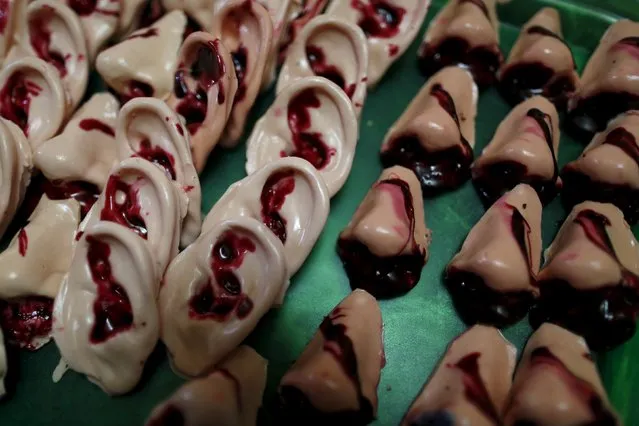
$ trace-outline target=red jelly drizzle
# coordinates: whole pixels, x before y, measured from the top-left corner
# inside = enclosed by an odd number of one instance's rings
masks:
[[[67,3],[71,9],[73,9],[79,16],[84,17],[88,16],[94,13],[102,14],[107,16],[111,16],[118,17],[120,12],[114,11],[101,9],[97,7],[98,0],[67,0]]]
[[[318,46],[308,45],[306,48],[306,54],[312,70],[316,75],[326,78],[330,80],[343,89],[349,98],[352,98],[354,92],[356,87],[355,83],[347,85],[343,76],[339,68],[326,62],[326,57],[322,48]]]
[[[154,91],[153,87],[147,83],[135,80],[131,80],[128,85],[128,93],[120,95],[120,99],[122,103],[125,103],[132,99],[139,97],[153,97]]]
[[[45,6],[38,15],[29,20],[29,25],[30,43],[37,56],[56,67],[63,78],[67,73],[65,62],[65,54],[51,50],[51,32],[49,29],[48,24],[53,17],[55,12],[53,8]]]
[[[87,118],[89,119],[84,119],[80,121],[79,126],[82,130],[87,131],[92,131],[94,130],[99,131],[111,137],[115,137],[115,132],[113,128],[107,124],[97,119],[91,118]]]
[[[176,180],[175,164],[175,160],[172,154],[160,147],[152,145],[148,139],[144,139],[140,142],[140,146],[135,156],[143,158],[161,167],[172,180]]]
[[[287,111],[288,123],[289,128],[292,134],[292,141],[295,147],[294,151],[287,155],[302,158],[310,162],[316,169],[320,170],[327,166],[330,161],[330,157],[335,154],[335,148],[330,148],[323,142],[321,132],[308,132],[311,126],[311,118],[309,108],[320,108],[320,101],[311,87],[302,91],[290,100]]]
[[[143,29],[136,32],[129,36],[127,39],[128,40],[139,38],[144,38],[142,39],[158,36],[158,29],[153,27]]]
[[[8,79],[5,85],[0,91],[0,115],[5,118],[13,122],[21,128],[24,133],[28,136],[28,122],[30,106],[32,98],[39,96],[43,89],[35,83],[27,80],[23,74],[18,72],[12,74]]]
[[[273,173],[267,180],[262,190],[260,198],[262,208],[261,213],[263,223],[285,244],[287,239],[286,219],[280,215],[280,211],[284,204],[288,195],[294,191],[295,183],[294,172],[290,170]]]
[[[237,90],[235,96],[234,101],[235,103],[239,102],[245,98],[247,89],[245,80],[248,70],[248,51],[246,47],[240,44],[237,50],[231,52],[232,59],[234,64],[235,71],[238,82]]]
[[[639,165],[639,148],[637,145],[635,138],[632,134],[622,127],[619,127],[609,132],[604,141],[603,144],[608,144],[613,145],[623,150],[633,161]]]
[[[19,253],[23,258],[26,254],[26,253],[28,246],[28,236],[24,227],[19,231],[18,236]]]
[[[519,210],[514,206],[507,204],[506,205],[513,210],[511,226],[511,231],[522,253],[526,260],[532,274],[533,260],[533,255],[531,251],[531,244],[530,239],[531,229],[529,224]]]
[[[6,28],[10,12],[11,12],[11,5],[9,1],[10,0],[0,0],[0,34],[3,34]]]
[[[466,398],[496,424],[502,424],[497,410],[492,401],[480,374],[478,360],[481,355],[479,352],[474,352],[467,355],[461,359],[454,365],[448,364],[447,367],[452,368],[457,368],[462,371]]]
[[[91,343],[102,343],[113,337],[118,333],[130,329],[133,325],[133,314],[131,304],[125,289],[114,277],[109,258],[111,251],[109,245],[90,235],[86,237],[87,248],[87,258],[92,278],[97,287],[97,295],[93,306],[95,321],[90,334]]]
[[[406,13],[405,9],[391,4],[383,0],[368,0],[368,2],[361,0],[351,0],[351,7],[359,11],[362,17],[357,23],[363,30],[367,37],[388,38],[394,37],[398,34],[400,25]]]
[[[141,207],[138,201],[138,191],[115,175],[111,175],[106,185],[104,197],[105,197],[104,206],[100,214],[100,219],[120,224],[129,228],[145,239],[147,239],[147,230],[145,221],[142,216],[141,211]]]
[[[50,334],[52,326],[52,321],[53,299],[37,296],[31,296],[17,300],[7,301],[0,300],[0,325],[5,334],[7,341],[20,347],[31,350],[37,349],[33,341],[37,338],[44,338]]]
[[[246,237],[241,237],[230,231],[226,231],[219,239],[213,248],[211,255],[211,267],[216,282],[209,281],[200,291],[192,296],[189,302],[189,317],[199,319],[211,319],[217,321],[226,321],[234,311],[239,319],[243,319],[252,311],[253,303],[249,297],[242,292],[241,282],[233,272],[243,264],[245,255],[249,252],[255,252],[256,247],[252,240]]]

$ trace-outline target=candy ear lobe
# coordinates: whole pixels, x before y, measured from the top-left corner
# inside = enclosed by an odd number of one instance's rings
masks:
[[[525,184],[520,184],[500,198],[484,215],[470,231],[460,250],[447,266],[444,276],[444,280],[459,314],[467,324],[483,323],[502,327],[516,323],[524,317],[539,294],[536,284],[536,278],[539,271],[541,247],[541,203],[534,189]]]
[[[23,132],[14,123],[0,117],[0,180],[3,184],[0,193],[0,237],[2,237],[22,202],[33,171],[33,164],[31,148]]]
[[[116,98],[108,92],[102,92],[94,95],[77,111],[59,135],[42,143],[34,153],[34,162],[36,166],[49,180],[78,181],[88,182],[102,189],[106,183],[110,171],[117,161],[117,148],[115,138],[115,126],[120,105]]]
[[[285,32],[282,36],[279,46],[279,64],[283,63],[288,55],[289,50],[291,46],[295,41],[305,26],[314,18],[323,12],[329,0],[309,0],[302,2],[292,0],[290,4],[287,20],[287,24]]]
[[[516,348],[502,336],[498,330],[492,327],[477,324],[452,341],[439,365],[412,404],[401,423],[402,426],[419,425],[459,425],[463,424],[484,425],[503,424],[502,414],[511,386],[511,379],[516,361]]]
[[[360,115],[367,93],[368,51],[368,45],[363,32],[355,25],[332,16],[319,16],[309,22],[291,46],[281,70],[276,90],[278,94],[290,83],[305,77],[315,76],[324,77],[332,81],[342,89],[351,100],[358,116]]]
[[[158,278],[152,257],[143,239],[128,229],[118,224],[103,221],[87,229],[77,245],[70,269],[55,300],[53,336],[63,359],[71,369],[83,374],[109,394],[116,395],[131,391],[139,381],[146,361],[156,344],[159,333],[159,319],[155,301]]]
[[[557,161],[560,140],[559,119],[555,106],[544,97],[536,96],[523,102],[513,109],[500,124],[492,140],[484,149],[472,166],[473,182],[485,204],[490,205],[502,195],[520,183],[526,183],[535,189],[544,205],[553,200],[561,186]]]
[[[140,29],[134,32],[121,42],[99,53],[96,59],[96,69],[108,85],[120,95],[123,101],[138,97],[153,97],[161,99],[166,99],[172,91],[174,76],[177,66],[177,57],[186,26],[186,17],[183,11],[174,11],[167,14],[149,27]]]
[[[499,23],[496,11],[497,0],[470,0],[458,1],[450,0],[440,11],[430,23],[418,52],[419,65],[424,75],[431,76],[442,68],[450,65],[461,66],[471,72],[476,83],[481,88],[491,85],[495,82],[496,74],[502,63],[503,57],[499,47]]]
[[[124,2],[108,0],[98,0],[90,2],[72,1],[67,1],[70,8],[79,16],[81,25],[85,36],[89,58],[92,63],[98,53],[106,43],[115,33],[118,28],[119,22],[119,17],[122,16],[122,11],[128,7],[126,3],[135,3],[137,0],[131,0]]]
[[[505,425],[511,426],[526,423],[544,426],[554,425],[559,426],[581,424],[600,424],[617,425],[621,424],[610,404],[588,347],[581,337],[553,324],[545,323],[529,339],[516,372],[508,405],[505,411]]]
[[[361,28],[366,36],[368,44],[368,87],[375,87],[389,68],[406,50],[413,41],[422,25],[430,5],[430,1],[397,1],[381,2],[373,0],[360,0],[358,1],[340,1],[331,3],[326,13],[357,25]]]
[[[262,83],[260,89],[261,93],[269,90],[271,86],[276,79],[277,75],[279,48],[287,35],[289,14],[293,0],[261,0],[260,2],[268,11],[272,21],[273,29],[272,42],[262,78]]]
[[[179,196],[186,201],[181,202],[183,209],[179,214],[183,217],[180,241],[183,247],[194,241],[200,233],[201,225],[201,192],[200,183],[191,156],[189,136],[183,123],[171,108],[164,102],[158,99],[146,98],[140,98],[129,101],[122,109],[119,115],[116,131],[116,136],[120,158],[141,157],[155,164],[177,188]]]
[[[256,426],[258,410],[261,405],[266,382],[267,361],[251,348],[243,345],[238,348],[220,363],[212,373],[205,377],[192,380],[183,386],[165,402],[155,408],[150,418],[147,422],[147,426],[156,426],[168,424],[172,424],[172,419],[179,418],[183,419],[185,425],[205,425],[215,418],[216,424],[244,426]]]
[[[343,90],[325,78],[319,77],[306,77],[287,85],[278,95],[272,106],[256,124],[247,142],[247,157],[246,170],[249,175],[264,166],[285,156],[300,157],[308,161],[316,168],[328,187],[330,196],[335,195],[342,187],[350,172],[358,137],[358,120],[353,106]]]
[[[32,57],[25,57],[11,62],[0,70],[0,115],[18,125],[27,137],[32,149],[37,149],[41,143],[55,136],[61,126],[68,109],[65,97],[65,93],[58,72],[53,66],[38,58]]]
[[[473,148],[475,141],[475,119],[477,112],[478,89],[469,72],[457,67],[447,67],[438,72],[429,79],[404,112],[388,131],[383,142],[380,155],[382,163],[386,168],[397,165],[411,169],[420,180],[424,197],[431,197],[440,193],[458,188],[470,177],[470,168],[473,158]]]
[[[331,421],[341,424],[367,425],[376,418],[378,403],[377,391],[381,370],[385,363],[383,336],[383,326],[381,312],[375,298],[362,290],[355,290],[335,307],[323,320],[317,332],[297,361],[282,378],[279,388],[283,424],[324,424]]]
[[[566,165],[560,174],[564,185],[561,195],[565,205],[571,208],[575,205],[588,200],[614,204],[622,211],[627,222],[634,225],[639,219],[639,136],[639,114],[633,110],[619,116],[610,122],[606,130],[597,134],[583,152],[580,157]]]
[[[162,323],[162,338],[169,352],[173,368],[182,374],[189,376],[197,376],[208,372],[248,336],[261,318],[273,305],[287,279],[286,265],[279,241],[266,227],[256,220],[248,218],[238,218],[219,222],[200,236],[194,243],[176,257],[167,270],[159,298]]]
[[[186,121],[186,130],[191,134],[191,150],[196,168],[199,173],[203,170],[209,155],[214,149],[221,137],[231,114],[237,89],[237,81],[232,57],[220,40],[205,32],[196,32],[187,37],[180,50],[178,63],[173,90],[167,102]]]
[[[271,18],[268,12],[260,3],[242,0],[225,0],[216,10],[210,32],[217,38],[221,39],[233,58],[238,84],[237,91],[233,100],[234,104],[232,112],[223,137],[219,144],[228,148],[236,146],[244,131],[246,120],[259,92],[273,41],[273,26]]]
[[[536,94],[542,95],[554,103],[559,110],[565,108],[568,99],[573,95],[579,82],[579,78],[571,49],[562,38],[560,16],[557,9],[546,7],[537,12],[523,27],[519,36],[509,55],[508,60],[502,66],[499,73],[499,89],[502,96],[512,104],[516,104]]]

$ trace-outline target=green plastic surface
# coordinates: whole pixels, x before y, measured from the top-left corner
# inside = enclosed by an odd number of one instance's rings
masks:
[[[414,43],[389,71],[376,90],[369,94],[363,112],[359,142],[351,174],[343,189],[331,202],[331,212],[324,231],[304,266],[293,278],[284,306],[267,314],[247,341],[269,360],[268,383],[259,424],[272,424],[278,381],[309,341],[323,317],[350,292],[349,284],[335,251],[335,242],[370,186],[380,174],[379,148],[385,132],[398,117],[425,81],[416,67],[416,52],[426,26],[444,1],[436,1],[430,10],[425,24]],[[428,227],[433,230],[431,255],[417,287],[403,297],[381,302],[387,363],[378,389],[379,405],[377,425],[396,425],[439,361],[450,340],[465,329],[440,278],[443,268],[458,249],[465,236],[484,211],[469,181],[459,190],[424,202]],[[141,425],[154,405],[170,395],[183,381],[171,372],[161,344],[149,359],[142,382],[132,394],[115,398],[109,397],[79,374],[69,371],[57,385],[52,382],[51,374],[59,359],[57,348],[51,343],[37,353],[20,353],[11,366],[18,381],[10,396],[0,403],[0,425]],[[542,6],[554,6],[561,11],[564,35],[571,45],[580,71],[616,12],[636,19],[639,8],[635,0],[570,2],[554,0],[515,0],[499,7],[501,46],[506,55],[518,35],[518,28]],[[639,334],[631,342],[597,358],[610,398],[627,425],[639,425]],[[230,184],[244,177],[245,145],[230,151],[216,150],[202,177],[203,211],[207,212]],[[497,126],[510,109],[493,88],[482,93],[479,100],[475,152],[479,152],[488,142]],[[543,247],[551,242],[567,213],[556,199],[543,212]],[[562,133],[559,160],[560,166],[577,157],[584,147]],[[521,350],[531,330],[526,320],[504,331],[506,336]],[[260,98],[253,110],[247,132],[273,101],[273,93]]]

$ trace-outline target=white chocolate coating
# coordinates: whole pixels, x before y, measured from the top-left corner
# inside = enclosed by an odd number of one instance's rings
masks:
[[[168,267],[160,292],[159,303],[162,322],[162,339],[167,347],[173,368],[181,374],[189,376],[199,376],[210,371],[251,333],[263,315],[270,310],[288,279],[285,261],[279,241],[275,235],[261,223],[251,218],[238,218],[231,220],[221,220],[205,230],[198,240],[178,255]],[[234,306],[225,314],[214,315],[212,308],[206,313],[196,311],[192,304],[209,285],[212,294],[203,303],[211,304],[234,298]],[[218,282],[217,262],[221,262],[222,273],[231,273],[240,285],[239,294],[231,293],[225,288],[226,282]],[[224,262],[217,260],[220,250],[218,243],[224,244],[225,253],[231,252],[233,257],[226,267]],[[229,235],[239,238],[243,247],[251,247],[245,250],[230,244],[232,239]],[[242,306],[248,300],[248,312],[241,312]]]
[[[36,166],[49,180],[82,181],[91,183],[102,189],[106,183],[107,178],[111,169],[117,162],[117,149],[114,132],[117,117],[120,106],[119,102],[114,96],[107,92],[101,92],[93,95],[73,116],[59,135],[42,143],[34,152],[34,162]]]
[[[53,337],[64,361],[74,370],[82,374],[109,394],[116,395],[131,391],[139,381],[146,360],[155,346],[159,336],[159,317],[155,300],[158,277],[155,272],[154,261],[144,241],[137,235],[121,225],[108,222],[99,222],[86,231],[83,237],[77,244],[71,266],[55,300],[53,315]],[[95,322],[94,304],[97,298],[98,286],[94,281],[87,256],[90,248],[88,236],[110,248],[108,259],[110,264],[108,270],[126,294],[131,307],[133,318],[131,326],[127,329],[119,330],[104,341],[95,342],[90,338]]]
[[[305,113],[310,115],[310,128],[303,131],[303,133],[317,133],[328,149],[326,165],[318,172],[326,183],[331,197],[339,191],[345,182],[350,172],[358,139],[358,120],[353,106],[343,90],[330,81],[322,77],[307,77],[290,83],[280,92],[267,112],[257,121],[247,142],[247,154],[246,171],[249,176],[260,168],[281,158],[285,152],[288,156],[296,150],[294,135],[290,125],[289,115],[294,114],[300,115]],[[320,106],[307,108],[304,112],[291,110],[291,104],[297,96],[310,90],[318,101]]]
[[[266,64],[262,79],[262,84],[260,89],[263,93],[268,90],[277,78],[279,50],[279,47],[286,37],[289,24],[288,20],[291,3],[296,0],[258,0],[266,9],[271,17],[273,26],[273,33],[270,53]]]
[[[82,6],[75,10],[79,17],[85,36],[89,58],[92,63],[98,53],[115,33],[118,28],[119,22],[119,18],[124,15],[121,12],[129,7],[126,3],[135,3],[136,0],[117,1],[109,0],[95,0],[95,8],[89,9],[90,7],[85,6],[85,10],[80,10]],[[70,0],[66,0],[66,4],[73,8],[70,4]]]

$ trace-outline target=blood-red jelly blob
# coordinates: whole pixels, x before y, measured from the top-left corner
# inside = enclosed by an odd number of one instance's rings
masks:
[[[36,350],[36,339],[43,339],[50,335],[52,324],[53,299],[37,296],[31,296],[23,298],[7,301],[0,300],[0,325],[8,342],[29,350]]]
[[[96,130],[101,132],[111,137],[115,137],[115,132],[113,128],[107,124],[100,120],[93,118],[88,118],[80,121],[79,126],[82,130],[87,131],[91,131]]]
[[[343,89],[349,98],[352,98],[354,92],[357,84],[349,84],[347,85],[341,71],[338,67],[327,63],[324,51],[321,47],[313,45],[308,45],[306,48],[306,55],[312,70],[317,75],[326,78],[330,80]]]
[[[132,99],[140,97],[153,97],[154,93],[154,89],[150,84],[143,82],[135,80],[131,80],[128,84],[128,88],[126,89],[126,93],[119,94],[119,98],[123,104],[127,102]]]
[[[26,79],[22,73],[16,72],[11,75],[0,91],[0,115],[5,118],[13,122],[21,128],[24,133],[28,136],[28,126],[29,112],[32,99],[40,95],[42,88],[35,83]]]
[[[545,97],[555,104],[558,109],[565,108],[568,98],[575,92],[576,88],[574,83],[569,76],[565,76],[557,75],[554,70],[539,62],[532,63],[521,63],[510,66],[503,72],[500,80],[498,86],[501,96],[513,105],[515,105],[532,96],[540,95]]]
[[[86,237],[87,248],[87,259],[93,280],[97,287],[97,294],[93,306],[95,321],[90,334],[90,341],[95,344],[105,342],[120,332],[130,329],[133,325],[133,316],[132,307],[126,291],[113,275],[112,267],[109,259],[111,252],[110,245],[90,235]]]
[[[143,139],[140,143],[135,156],[143,158],[161,167],[172,180],[176,180],[175,161],[174,156],[159,146],[152,145],[148,139]]]
[[[231,52],[232,59],[234,64],[235,71],[238,82],[237,90],[235,95],[234,102],[236,103],[242,101],[246,95],[246,76],[248,72],[248,51],[246,47],[241,44],[235,51]]]
[[[267,180],[262,190],[260,198],[262,208],[261,213],[263,223],[285,244],[287,239],[286,219],[280,215],[280,211],[284,204],[288,195],[289,195],[295,190],[295,178],[292,170],[273,173]]]
[[[104,206],[100,214],[100,219],[120,224],[129,228],[143,238],[147,238],[147,232],[146,224],[141,212],[141,207],[138,200],[138,190],[131,185],[126,183],[119,177],[115,175],[111,175],[106,185],[104,197]]]
[[[465,356],[453,365],[447,363],[446,367],[451,368],[456,368],[462,371],[462,379],[464,387],[464,394],[468,401],[477,407],[488,418],[492,420],[497,424],[501,424],[500,416],[497,409],[494,405],[484,382],[480,374],[479,367],[479,359],[481,355],[479,352],[474,352]]]
[[[38,57],[53,65],[59,72],[61,77],[65,77],[67,73],[65,61],[66,57],[63,53],[52,50],[51,43],[51,32],[48,25],[55,16],[55,10],[48,6],[44,6],[38,13],[29,20],[29,33],[31,45]]]
[[[28,236],[24,227],[19,231],[18,236],[19,254],[23,257],[25,256],[28,248]]]
[[[361,15],[358,25],[362,28],[367,37],[386,38],[390,38],[396,36],[399,32],[399,27],[406,13],[405,9],[391,4],[383,0],[351,0],[351,7],[359,11]]]

